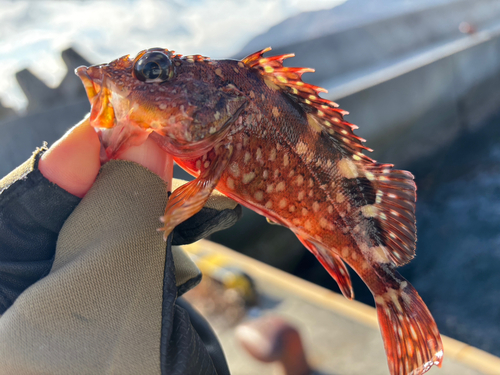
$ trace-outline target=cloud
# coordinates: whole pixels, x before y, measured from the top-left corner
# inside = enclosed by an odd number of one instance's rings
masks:
[[[0,98],[5,105],[20,109],[26,106],[26,99],[17,85],[14,75],[18,70],[28,67],[50,86],[57,86],[67,70],[59,56],[62,49],[73,46],[89,60],[95,62],[105,62],[122,55],[134,54],[143,49],[156,46],[169,48],[183,54],[203,54],[216,58],[231,56],[252,38],[287,18],[302,12],[330,8],[346,0],[322,0],[313,2],[296,0],[207,0],[173,1],[143,0],[97,1],[90,0],[74,1],[0,1],[0,62],[2,69],[0,76]]]

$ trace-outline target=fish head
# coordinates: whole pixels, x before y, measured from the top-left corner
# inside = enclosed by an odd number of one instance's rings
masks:
[[[75,72],[84,84],[91,106],[90,123],[98,130],[108,158],[113,158],[119,151],[131,146],[141,144],[149,135],[169,153],[175,156],[191,156],[201,155],[221,140],[245,107],[248,101],[245,95],[231,83],[216,74],[227,69],[228,62],[237,63],[230,60],[213,61],[203,56],[182,56],[163,48],[151,48],[140,52],[135,58],[127,55],[105,64],[77,68]]]

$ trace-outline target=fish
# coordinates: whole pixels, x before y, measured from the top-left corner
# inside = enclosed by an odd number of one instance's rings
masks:
[[[302,74],[315,71],[309,68],[285,67],[282,62],[294,54],[265,57],[269,47],[239,60],[226,59],[216,60],[199,55],[183,56],[165,48],[149,48],[133,56],[127,55],[105,64],[77,68],[76,73],[82,80],[91,104],[90,123],[98,131],[103,147],[101,158],[105,161],[115,157],[126,148],[140,144],[150,136],[184,169],[196,178],[172,192],[162,219],[165,238],[179,224],[200,210],[214,189],[276,223],[289,228],[337,282],[344,296],[351,299],[355,296],[346,263],[358,274],[372,292],[391,375],[422,375],[434,365],[442,366],[443,346],[437,326],[429,310],[412,285],[397,272],[396,268],[407,263],[415,256],[416,240],[415,204],[416,187],[412,173],[374,161],[363,151],[371,151],[353,131],[358,127],[343,119],[348,113],[320,95],[327,90],[302,81]]]

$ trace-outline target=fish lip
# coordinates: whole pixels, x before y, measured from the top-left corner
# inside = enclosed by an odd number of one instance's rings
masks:
[[[80,66],[75,69],[75,74],[81,79],[87,94],[89,100],[92,105],[94,100],[102,88],[104,75],[103,65],[94,65],[89,67],[84,66]]]

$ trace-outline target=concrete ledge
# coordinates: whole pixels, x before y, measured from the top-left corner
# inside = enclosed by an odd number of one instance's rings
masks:
[[[187,251],[198,252],[202,249],[216,254],[220,257],[226,257],[228,263],[239,268],[264,285],[276,286],[290,294],[332,311],[369,328],[378,329],[378,323],[375,309],[355,301],[349,301],[341,295],[284,272],[222,246],[207,240],[202,240],[191,245],[183,246]],[[446,360],[453,360],[487,375],[500,375],[500,358],[476,348],[442,335]]]

